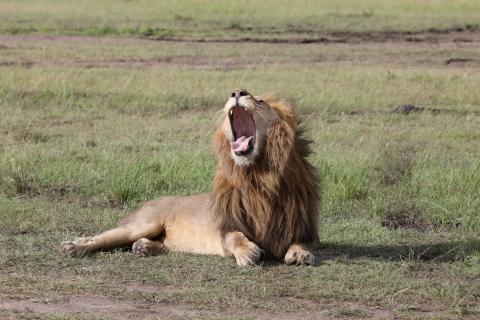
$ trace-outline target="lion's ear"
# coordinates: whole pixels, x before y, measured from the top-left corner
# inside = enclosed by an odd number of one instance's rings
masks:
[[[283,172],[284,168],[287,163],[295,143],[295,131],[285,120],[279,120],[274,126],[269,129],[268,134],[266,148],[266,157],[269,164],[271,168],[279,172]]]

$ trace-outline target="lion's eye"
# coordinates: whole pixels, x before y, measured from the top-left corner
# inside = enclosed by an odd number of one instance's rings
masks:
[[[240,97],[248,95],[247,94],[247,92],[245,91],[240,91],[239,95]]]

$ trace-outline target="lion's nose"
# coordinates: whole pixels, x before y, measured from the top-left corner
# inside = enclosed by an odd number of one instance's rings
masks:
[[[246,96],[248,94],[246,90],[240,89],[236,89],[238,90],[234,90],[231,94],[231,98],[232,97],[237,99],[243,96]]]

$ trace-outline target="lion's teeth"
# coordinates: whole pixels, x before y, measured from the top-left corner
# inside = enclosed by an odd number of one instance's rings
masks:
[[[230,115],[233,115],[233,110],[231,108],[230,113]]]

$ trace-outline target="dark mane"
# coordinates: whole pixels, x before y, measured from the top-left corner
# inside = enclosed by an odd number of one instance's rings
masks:
[[[216,215],[220,220],[220,226],[223,234],[230,231],[241,231],[251,240],[276,258],[282,259],[292,242],[313,243],[318,242],[317,226],[318,204],[318,178],[315,170],[306,159],[310,152],[310,141],[302,137],[302,130],[298,128],[298,119],[293,107],[287,103],[268,98],[263,100],[278,113],[280,120],[269,130],[263,153],[256,159],[255,164],[245,167],[236,165],[230,155],[230,144],[221,128],[216,131],[214,141],[217,164],[213,188],[213,207]]]

